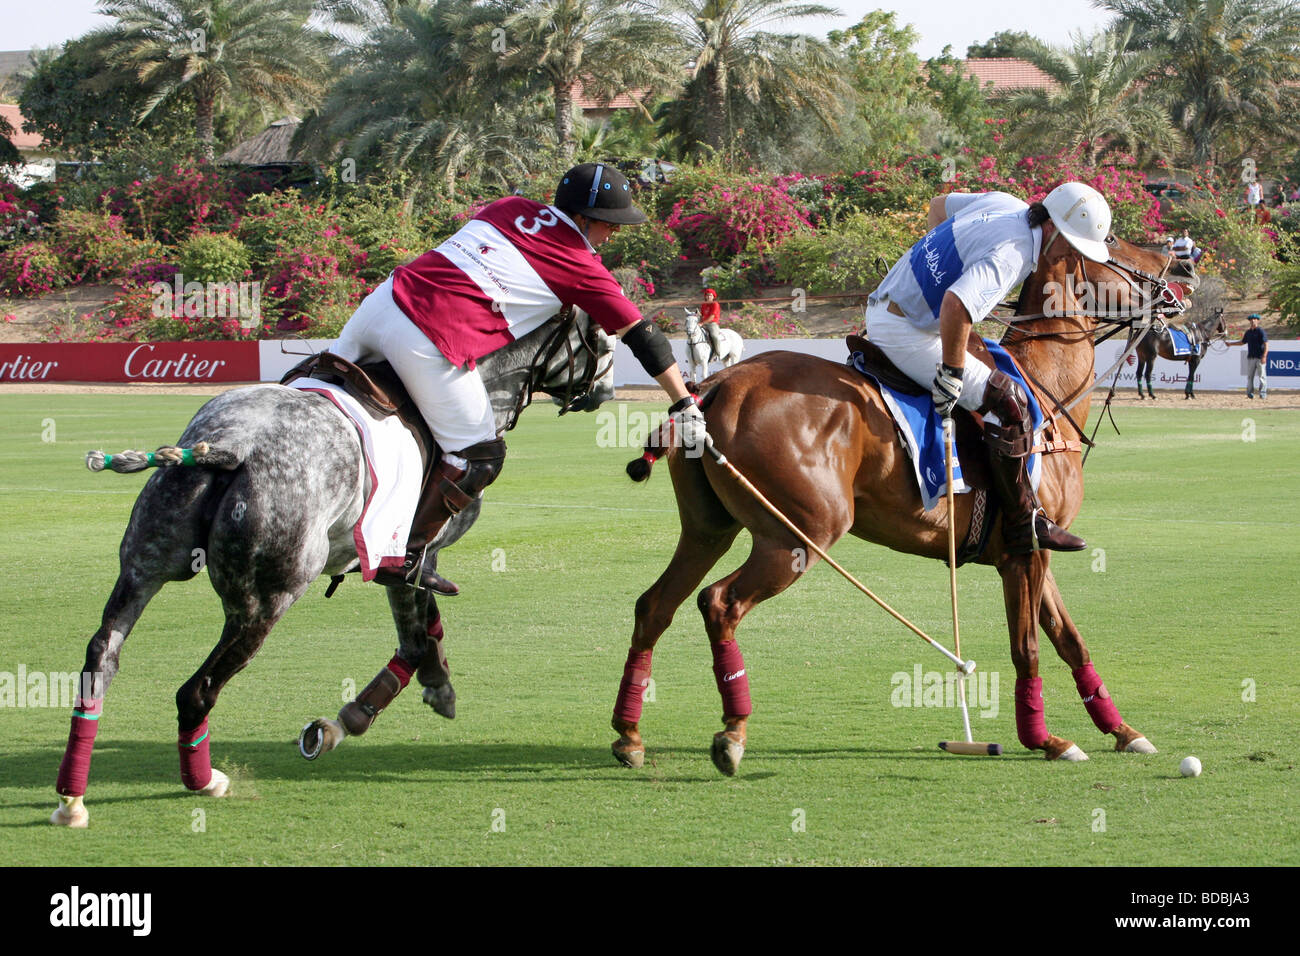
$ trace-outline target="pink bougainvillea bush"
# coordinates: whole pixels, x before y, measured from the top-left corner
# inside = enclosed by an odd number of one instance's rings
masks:
[[[70,279],[58,253],[46,243],[37,241],[23,244],[0,250],[0,294],[27,297],[39,296],[67,285]]]
[[[783,186],[763,181],[751,180],[716,184],[701,188],[675,201],[664,225],[679,237],[684,253],[709,256],[719,262],[744,251],[760,255],[777,246],[786,235],[812,228],[807,212],[801,203]]]
[[[54,225],[52,245],[72,278],[72,283],[101,281],[125,276],[136,263],[159,255],[162,249],[157,243],[132,237],[127,233],[122,216],[69,209],[63,209]]]
[[[4,179],[0,178],[0,246],[28,241],[38,238],[44,228],[38,217],[38,209],[37,204],[26,199],[20,194],[16,186]]]
[[[109,211],[122,217],[129,232],[139,238],[151,239],[168,244],[179,242],[196,230],[222,231],[237,219],[244,198],[232,189],[215,168],[205,163],[187,162],[159,167],[126,185],[108,190],[100,199]]]

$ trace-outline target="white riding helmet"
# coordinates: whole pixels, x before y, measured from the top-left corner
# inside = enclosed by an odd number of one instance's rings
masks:
[[[1071,246],[1092,261],[1105,262],[1109,259],[1109,251],[1104,240],[1111,234],[1112,215],[1106,199],[1093,187],[1079,182],[1069,182],[1056,187],[1042,201],[1056,228]]]

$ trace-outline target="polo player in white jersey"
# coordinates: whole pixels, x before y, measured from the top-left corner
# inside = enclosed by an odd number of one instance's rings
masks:
[[[1061,238],[1091,261],[1106,262],[1112,214],[1103,195],[1084,183],[1070,182],[1057,187],[1040,202],[1029,205],[1009,194],[998,192],[936,196],[929,206],[929,232],[897,262],[871,297],[866,311],[866,334],[913,382],[931,388],[937,410],[947,418],[955,405],[983,414],[995,486],[1004,513],[1003,526],[1007,553],[1020,554],[1040,549],[1075,551],[1086,548],[1084,540],[1058,527],[1043,513],[1024,467],[1032,441],[1027,396],[1006,374],[966,358],[971,323],[982,320],[1032,273],[1040,257]]]
[[[437,573],[433,557],[424,559],[426,548],[449,519],[497,477],[505,460],[505,443],[497,433],[492,405],[475,363],[533,330],[570,304],[583,309],[605,332],[619,337],[674,403],[669,408],[685,447],[701,447],[706,438],[704,417],[683,382],[667,339],[654,323],[644,319],[594,251],[622,226],[646,222],[646,215],[632,203],[628,181],[616,168],[588,162],[566,172],[551,205],[513,195],[491,203],[449,239],[396,272],[365,299],[343,329],[333,352],[352,362],[386,359],[398,374],[444,453],[436,476],[431,479],[413,520],[404,569],[382,569],[375,579],[385,584],[405,582],[444,594],[459,593],[455,585]]]

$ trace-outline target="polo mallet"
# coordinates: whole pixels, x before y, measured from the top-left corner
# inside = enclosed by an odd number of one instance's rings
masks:
[[[817,555],[890,615],[945,656],[956,665],[964,676],[974,672],[976,665],[974,661],[966,661],[950,652],[909,621],[859,581],[826,553],[761,493],[749,480],[744,477],[713,444],[711,438],[705,440],[705,448],[713,459],[721,466],[767,510]]]
[[[954,478],[953,473],[954,439],[953,419],[950,414],[943,419],[943,435],[945,455],[949,570],[955,655],[961,657],[957,597],[956,568],[956,540],[954,514]],[[962,755],[979,755],[994,756],[1002,754],[1002,746],[996,743],[973,742],[968,711],[965,682],[966,674],[961,674],[957,680],[965,737],[965,741],[942,741],[937,745],[945,752]]]

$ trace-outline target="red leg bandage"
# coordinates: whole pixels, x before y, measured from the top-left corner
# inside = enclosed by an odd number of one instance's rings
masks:
[[[405,688],[414,672],[414,668],[398,655],[394,655],[390,662],[386,665],[388,670],[392,672],[397,678],[400,684],[399,690]]]
[[[730,640],[712,644],[713,666],[717,686],[723,702],[723,717],[746,717],[753,713],[748,680],[742,655],[735,641]]]
[[[628,654],[619,688],[614,711],[615,720],[636,724],[641,719],[644,690],[650,678],[652,650],[638,651],[630,649]]]
[[[198,727],[190,731],[182,730],[178,736],[178,745],[182,781],[188,790],[201,790],[211,781],[212,771],[210,757],[210,740],[207,717]]]
[[[1045,726],[1044,707],[1041,695],[1041,678],[1018,678],[1015,687],[1015,701],[1017,732],[1020,742],[1028,749],[1042,748],[1050,737]]]
[[[1118,729],[1122,723],[1122,719],[1104,684],[1090,662],[1072,672],[1075,679],[1077,688],[1085,707],[1098,729],[1108,734]]]
[[[56,782],[56,792],[64,796],[84,796],[87,786],[94,741],[97,733],[103,703],[102,699],[89,701],[78,698],[71,721],[69,737]]]

